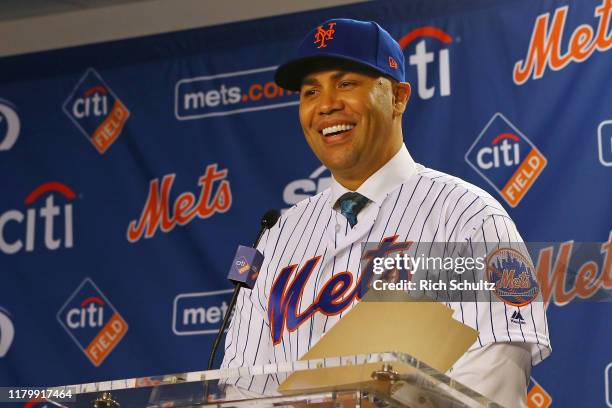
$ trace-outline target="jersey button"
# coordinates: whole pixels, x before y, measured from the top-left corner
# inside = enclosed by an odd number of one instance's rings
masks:
[[[340,224],[336,224],[335,227],[335,229],[336,233],[340,232],[341,228],[341,225]]]

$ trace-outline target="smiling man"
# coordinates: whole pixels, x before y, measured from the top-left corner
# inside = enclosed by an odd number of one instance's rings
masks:
[[[227,336],[223,367],[259,365],[297,360],[361,299],[361,242],[486,242],[495,247],[504,242],[523,242],[514,224],[502,206],[486,192],[462,180],[415,163],[403,142],[402,117],[410,96],[410,85],[405,81],[403,52],[396,41],[376,23],[334,18],[322,23],[305,36],[295,58],[278,68],[275,79],[280,86],[300,92],[299,118],[306,140],[319,160],[330,169],[333,179],[330,189],[297,204],[285,213],[274,227],[266,232],[259,246],[266,258],[253,291],[242,290]],[[520,304],[504,298],[499,301],[453,303],[454,318],[478,330],[478,339],[447,374],[507,407],[524,406],[531,367],[551,354],[544,305],[533,298]],[[237,380],[232,383],[243,392],[272,395],[283,378],[278,374],[250,381]],[[537,283],[533,282],[531,293],[537,293]]]

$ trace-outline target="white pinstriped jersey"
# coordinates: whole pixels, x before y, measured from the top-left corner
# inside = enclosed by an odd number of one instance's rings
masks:
[[[266,232],[259,246],[265,258],[254,290],[243,289],[238,300],[234,316],[227,334],[223,367],[251,366],[297,360],[358,301],[355,297],[339,314],[330,313],[334,305],[322,303],[322,295],[329,295],[331,290],[326,284],[337,275],[348,271],[352,288],[356,286],[360,276],[361,242],[381,242],[386,237],[398,235],[397,241],[430,242],[523,242],[515,225],[501,205],[484,190],[455,177],[416,165],[414,174],[387,194],[380,204],[374,202],[351,230],[345,218],[331,207],[331,188],[297,204],[286,212],[272,229]],[[478,338],[471,349],[495,342],[523,342],[532,344],[532,363],[537,364],[551,352],[544,306],[539,300],[517,308],[500,301],[484,302],[456,302],[449,304],[454,310],[454,318],[478,330]],[[250,380],[232,381],[238,387],[262,394],[272,394],[283,379],[279,374]],[[274,287],[283,286],[287,295],[291,284],[299,279],[303,289],[296,299],[295,291],[271,307],[270,297]],[[515,324],[511,316],[518,310],[523,320]]]

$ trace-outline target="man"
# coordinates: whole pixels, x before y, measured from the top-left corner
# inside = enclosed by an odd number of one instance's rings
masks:
[[[308,34],[298,49],[297,57],[278,68],[275,79],[280,86],[300,92],[299,118],[307,141],[314,153],[332,171],[332,187],[290,208],[264,236],[259,247],[266,258],[253,291],[242,290],[227,337],[223,367],[249,366],[297,360],[360,299],[356,285],[360,278],[361,243],[391,240],[421,242],[522,242],[513,222],[499,203],[484,191],[460,179],[423,167],[413,161],[403,142],[402,117],[410,95],[410,85],[404,81],[404,54],[395,40],[376,23],[334,18],[323,23]],[[452,377],[506,406],[523,406],[531,367],[551,353],[543,305],[531,300],[519,306],[508,302],[464,302],[453,304],[454,318],[478,330],[478,339],[449,372]],[[273,394],[282,377],[274,375],[252,381],[235,381],[234,385],[246,392]],[[339,278],[349,279],[353,289],[338,289]],[[523,320],[513,323],[511,317],[517,310]]]

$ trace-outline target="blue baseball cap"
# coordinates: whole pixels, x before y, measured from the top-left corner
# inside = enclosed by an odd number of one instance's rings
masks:
[[[357,63],[401,82],[405,81],[404,57],[402,49],[387,31],[374,22],[359,21],[351,19],[338,18],[326,21],[310,31],[302,41],[295,57],[277,68],[274,79],[277,84],[284,88],[295,91],[299,90],[303,77],[316,68],[316,62],[322,59],[337,59]]]

